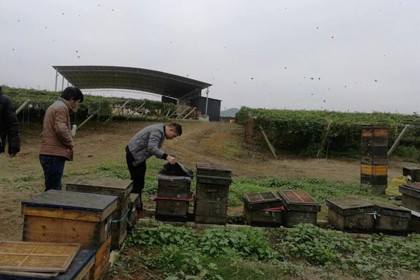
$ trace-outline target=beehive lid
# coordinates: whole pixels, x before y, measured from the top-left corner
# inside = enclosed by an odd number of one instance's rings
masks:
[[[100,212],[99,217],[103,219],[109,216],[117,207],[117,197],[115,196],[102,195],[98,194],[76,192],[66,191],[50,190],[34,196],[30,199],[22,201],[22,207],[55,209],[66,210],[80,210],[90,212]]]
[[[166,161],[163,165],[163,167],[161,173],[163,174],[179,176],[185,176],[192,177],[194,176],[194,172],[191,170],[183,166],[181,163],[177,162],[174,164],[170,164],[170,163]]]
[[[231,178],[231,171],[222,166],[213,164],[211,163],[197,163],[196,165],[197,173],[196,171],[197,176],[213,176],[225,178]]]
[[[286,208],[286,210],[299,211],[315,212],[319,212],[320,210],[320,205],[307,193],[303,191],[293,190],[284,190],[282,191],[278,191],[278,193],[280,197],[283,201]]]
[[[162,173],[158,173],[158,177],[157,175],[158,181],[178,181],[190,183],[191,181],[191,177],[189,176],[184,176],[170,175]]]
[[[375,213],[375,205],[369,201],[360,198],[350,197],[346,197],[344,198],[334,198],[326,200],[326,205],[332,210],[344,216],[367,213]]]
[[[380,214],[384,215],[391,216],[401,217],[409,219],[411,215],[411,211],[407,209],[401,207],[394,204],[383,202],[375,201],[374,204],[376,207],[376,211]]]
[[[66,184],[66,189],[69,191],[85,192],[109,195],[126,196],[132,191],[133,186],[131,180],[127,180],[114,178],[110,178],[101,176],[81,176]]]
[[[402,194],[404,194],[418,198],[420,198],[420,182],[415,182],[413,183],[408,183],[400,186],[399,189]]]
[[[0,270],[13,271],[40,272],[65,272],[68,268],[81,246],[80,244],[68,243],[55,243],[33,242],[26,242],[0,241]]]
[[[276,196],[271,192],[256,192],[258,193],[254,193],[244,194],[243,199],[246,209],[251,210],[258,210],[268,208],[279,207],[283,206],[282,201],[281,199]]]

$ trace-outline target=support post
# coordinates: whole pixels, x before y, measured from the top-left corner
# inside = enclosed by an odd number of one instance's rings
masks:
[[[186,113],[186,117],[185,115],[183,119],[185,119],[192,113],[196,110],[196,107],[193,107],[191,111],[187,114]]]
[[[122,106],[118,108],[118,112],[119,111],[123,110],[129,101],[128,99]],[[104,122],[105,124],[109,122],[112,118],[113,116],[111,111],[111,116]]]
[[[86,123],[101,110],[99,108],[97,111],[92,114],[84,121],[78,126],[77,125],[77,129],[79,129]]]
[[[261,125],[259,125],[259,129],[260,128],[264,138],[274,158],[278,158],[276,156],[275,149],[272,145],[268,139],[268,138],[265,133]]]
[[[400,134],[397,138],[392,146],[389,150],[387,154],[388,158],[390,156],[398,145],[400,141],[406,132],[407,130],[411,125],[405,125],[404,129],[402,130]]]
[[[57,80],[59,73],[58,75],[58,70],[56,70],[55,81],[55,92],[57,92]]]
[[[328,135],[330,128],[332,122],[329,122],[327,127],[325,131],[324,137],[322,141],[321,145],[317,153],[317,157],[319,157],[322,151],[323,150],[328,137]]]
[[[27,106],[30,101],[28,98],[24,103],[22,103],[16,111],[16,115],[18,115],[20,111],[21,111]]]

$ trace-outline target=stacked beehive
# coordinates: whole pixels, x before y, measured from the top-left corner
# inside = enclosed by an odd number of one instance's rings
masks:
[[[111,247],[111,238],[109,229],[111,225],[112,217],[113,212],[117,209],[117,197],[111,196],[76,192],[51,190],[34,196],[30,199],[22,201],[22,212],[24,216],[23,237],[23,241],[40,242],[79,243],[82,249],[93,249],[96,251],[95,256],[95,264],[92,270],[90,279],[96,280],[104,278],[110,266],[109,260]]]
[[[130,212],[133,209],[129,208],[130,200],[130,193],[132,190],[132,181],[120,179],[95,176],[82,176],[66,184],[66,190],[75,192],[90,193],[105,195],[116,196],[117,198],[117,208],[113,214],[113,217],[111,223],[111,250],[120,249],[127,235],[127,229]]]
[[[191,200],[191,193],[190,189],[191,185],[191,176],[170,175],[160,173],[158,175],[158,186],[157,197],[155,198],[156,206],[155,218],[159,220],[186,222],[188,217],[189,204]]]
[[[217,224],[226,224],[227,220],[228,197],[229,187],[231,183],[231,171],[223,167],[208,163],[198,163],[196,166],[196,195],[194,205],[194,215],[196,223]]]
[[[388,150],[388,126],[377,126],[367,125],[362,127],[361,148],[361,184],[371,187],[374,192],[382,194],[384,193],[387,186],[388,162],[387,156]]]

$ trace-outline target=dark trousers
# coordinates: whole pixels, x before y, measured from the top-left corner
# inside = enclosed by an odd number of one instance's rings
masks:
[[[136,193],[139,194],[140,198],[140,203],[137,208],[142,208],[142,192],[144,188],[145,183],[146,165],[146,161],[143,162],[133,167],[133,163],[135,160],[133,156],[129,150],[127,146],[126,149],[126,160],[130,175],[130,179],[133,180],[133,188],[132,193]]]
[[[51,189],[60,190],[62,189],[62,183],[61,181],[64,169],[66,159],[60,156],[40,155],[39,157],[41,165],[43,169],[45,182],[45,192]]]

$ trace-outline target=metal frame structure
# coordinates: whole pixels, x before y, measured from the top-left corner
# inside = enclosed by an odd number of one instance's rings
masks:
[[[76,87],[83,89],[124,89],[148,92],[181,100],[187,100],[195,96],[201,96],[201,90],[208,88],[211,84],[167,73],[151,70],[138,68],[111,66],[52,66],[56,70],[55,89],[57,92],[57,83],[58,75],[61,74],[63,78],[62,83],[62,88],[64,88],[64,78],[71,84]]]

